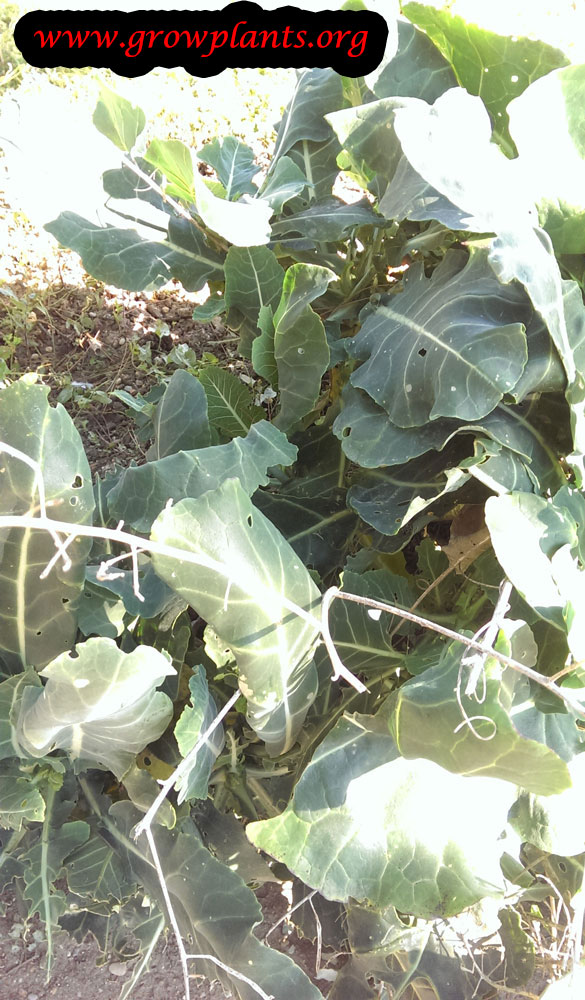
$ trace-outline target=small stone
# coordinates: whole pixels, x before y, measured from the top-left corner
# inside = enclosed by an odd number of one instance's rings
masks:
[[[126,340],[126,338],[122,336],[122,337],[119,338],[118,342],[119,346],[121,346],[125,344]]]
[[[27,1000],[39,1000],[39,998],[37,994],[31,993],[29,994],[28,995]]]
[[[128,970],[127,967],[127,963],[115,962],[110,964],[109,969],[110,974],[118,977],[122,977],[126,975]]]
[[[46,345],[44,349],[46,353],[52,353],[53,349],[51,345]]]

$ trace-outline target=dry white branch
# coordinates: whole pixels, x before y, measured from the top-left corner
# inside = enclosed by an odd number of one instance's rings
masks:
[[[329,611],[332,601],[337,597],[344,596],[337,588],[333,587],[328,589],[322,597],[320,630],[329,656],[333,667],[332,681],[336,681],[341,677],[353,686],[359,693],[363,693],[367,691],[367,687],[346,668],[338,654],[331,635],[329,627]]]
[[[264,941],[266,942],[269,936],[283,923],[288,920],[292,913],[314,897],[317,891],[318,890],[313,890],[307,894],[298,902],[293,906],[287,909],[285,914],[269,928],[264,937]]]
[[[0,453],[5,453],[23,462],[33,471],[34,477],[33,495],[36,488],[39,498],[39,509],[41,518],[50,521],[47,517],[46,509],[47,507],[45,487],[41,468],[39,463],[23,452],[5,442],[0,442]],[[49,526],[48,530],[55,544],[57,551],[54,558],[54,562],[62,557],[64,571],[68,571],[71,567],[71,561],[65,550],[66,549],[54,528]]]
[[[483,643],[486,647],[492,647],[498,635],[503,620],[508,610],[512,586],[511,581],[505,580],[500,587],[500,591],[491,620],[476,633],[473,638],[477,641],[482,633],[485,632]],[[487,655],[474,653],[469,653],[462,657],[461,666],[471,666],[470,674],[465,689],[465,694],[468,698],[475,694],[477,683],[486,663]]]
[[[0,529],[19,527],[23,529],[47,530],[52,536],[54,531],[76,537],[102,538],[109,541],[128,546],[130,550],[138,544],[141,551],[159,554],[178,561],[206,567],[229,579],[233,574],[228,566],[210,557],[173,546],[136,536],[120,530],[82,524],[75,524],[29,515],[0,515]],[[283,607],[288,611],[302,618],[320,632],[321,628],[320,619],[282,594],[280,598]],[[255,581],[254,590],[250,589],[248,595],[268,603],[274,596],[269,587],[262,587]],[[246,581],[238,581],[241,588],[246,589]]]
[[[273,994],[266,994],[256,982],[229,966],[222,962],[215,956],[208,954],[187,954],[187,959],[192,960],[203,959],[211,961],[234,977],[246,983],[254,989],[263,1000],[276,1000]]]
[[[199,738],[191,750],[166,781],[161,785],[161,790],[143,818],[134,828],[133,835],[135,840],[151,826],[156,814],[169,792],[178,780],[189,771],[195,760],[199,751],[207,742],[210,737],[218,727],[221,722],[238,700],[240,693],[238,689],[226,703],[208,727]]]
[[[585,704],[577,698],[567,689],[562,689],[549,678],[516,660],[489,647],[484,644],[453,630],[398,607],[387,603],[341,591],[334,587],[327,591],[323,596],[323,601],[328,600],[328,607],[335,598],[349,601],[390,613],[436,632],[447,638],[460,642],[470,648],[497,659],[504,665],[526,676],[559,698],[570,711],[585,719]]]
[[[462,715],[462,721],[454,730],[455,735],[463,728],[468,728],[478,740],[489,742],[497,735],[497,726],[493,719],[484,715],[469,716],[463,702],[461,693],[463,670],[467,667],[471,667],[465,690],[465,697],[474,698],[479,704],[483,704],[487,693],[487,684],[485,674],[485,666],[488,654],[474,651],[466,654],[461,658],[455,692],[459,708]],[[498,599],[491,619],[478,630],[473,637],[474,642],[478,642],[481,636],[486,633],[482,645],[487,648],[492,649],[509,606],[512,584],[506,580],[501,585]],[[492,729],[483,736],[475,726],[476,722],[487,722]],[[481,677],[482,689],[480,694],[477,693],[477,687]]]

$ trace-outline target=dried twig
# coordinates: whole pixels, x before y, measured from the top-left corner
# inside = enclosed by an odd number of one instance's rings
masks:
[[[445,637],[459,642],[471,648],[496,659],[504,665],[526,676],[561,699],[568,709],[579,716],[585,718],[585,704],[572,695],[570,691],[560,688],[550,679],[518,661],[460,633],[403,609],[387,603],[341,591],[334,587],[328,590],[323,596],[323,601],[328,600],[328,607],[336,597],[393,614],[438,633]]]

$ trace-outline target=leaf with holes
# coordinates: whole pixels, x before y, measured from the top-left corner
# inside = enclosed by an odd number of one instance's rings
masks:
[[[208,688],[207,679],[203,667],[198,664],[189,680],[190,704],[186,706],[175,726],[174,733],[180,751],[183,758],[187,757],[204,731],[210,726],[217,714],[217,708]],[[223,746],[225,739],[222,727],[218,726],[197,753],[188,770],[177,782],[175,786],[178,793],[177,801],[179,805],[186,800],[207,798],[208,783],[213,765]]]
[[[522,291],[512,286],[502,287],[495,279],[484,253],[474,253],[467,262],[455,252],[448,255],[428,280],[421,264],[411,268],[402,293],[385,299],[367,318],[349,346],[350,353],[363,363],[351,376],[352,385],[364,389],[398,427],[415,427],[442,417],[475,420],[487,415],[514,386],[522,374],[527,358],[525,327],[530,311]]]
[[[42,501],[47,505],[46,516],[74,524],[91,524],[94,502],[90,470],[80,436],[66,410],[59,404],[53,409],[47,399],[49,389],[22,379],[0,391],[0,441],[24,454],[29,462],[1,450],[0,489],[0,511],[11,515],[39,514]],[[3,649],[19,656],[23,665],[43,666],[74,643],[77,626],[76,616],[91,542],[87,539],[73,540],[66,550],[72,565],[66,570],[61,559],[55,562],[46,579],[40,579],[40,574],[53,559],[56,544],[47,532],[18,527],[0,530],[0,619]],[[39,479],[33,463],[37,463]]]
[[[469,22],[447,10],[441,10],[421,3],[409,2],[403,8],[404,15],[418,27],[423,29],[442,55],[451,65],[459,83],[471,94],[480,95],[494,123],[496,137],[510,154],[514,152],[514,144],[509,140],[507,108],[509,103],[540,77],[544,77],[557,67],[567,65],[568,60],[565,54],[542,41],[496,33]],[[547,107],[546,101],[538,106]]]

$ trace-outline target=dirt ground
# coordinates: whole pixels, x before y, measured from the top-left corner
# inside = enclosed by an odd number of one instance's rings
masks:
[[[235,359],[236,340],[217,319],[205,324],[193,322],[192,313],[201,296],[188,293],[177,283],[157,292],[133,293],[107,286],[86,275],[76,255],[59,247],[25,219],[12,213],[9,206],[0,199],[0,219],[3,213],[7,244],[0,262],[0,358],[4,358],[12,373],[35,372],[51,389],[51,402],[62,401],[76,421],[94,474],[115,462],[145,461],[145,449],[135,434],[135,425],[128,406],[108,394],[120,389],[134,396],[144,395],[159,382],[162,374],[170,375],[176,366],[168,357],[171,352],[188,357],[190,362],[217,363],[245,374],[245,366]]]
[[[54,964],[50,981],[46,983],[44,965],[46,942],[37,919],[25,926],[15,894],[8,892],[0,897],[0,1000],[88,1000],[88,978],[91,982],[91,1000],[118,1000],[123,983],[132,973],[136,961],[122,962],[115,956],[100,956],[97,944],[90,936],[82,943],[78,943],[64,933],[57,939]],[[137,1000],[184,1000],[183,982],[177,949],[171,935],[155,949],[147,972],[137,985],[133,994]],[[298,938],[285,922],[270,934],[269,945],[293,957],[325,995],[331,985],[330,981],[316,977],[316,949],[310,941]],[[277,885],[269,884],[256,892],[263,908],[264,922],[257,927],[255,933],[261,940],[287,911],[287,903]],[[191,1000],[224,1000],[224,991],[218,983],[212,984],[200,979],[192,979]]]

